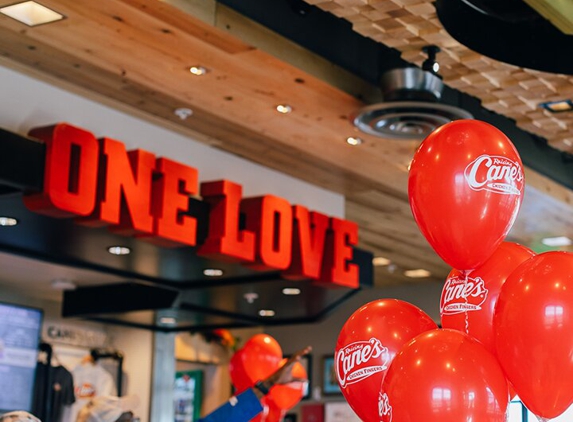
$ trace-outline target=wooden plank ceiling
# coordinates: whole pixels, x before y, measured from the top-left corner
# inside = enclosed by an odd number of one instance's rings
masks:
[[[419,231],[411,215],[407,197],[407,167],[419,142],[382,139],[359,134],[366,142],[354,148],[344,141],[357,133],[347,117],[364,104],[348,91],[364,89],[364,83],[213,1],[179,2],[179,7],[153,0],[42,0],[43,4],[67,16],[60,22],[31,28],[0,14],[0,65],[11,67],[147,119],[216,147],[345,195],[347,218],[360,224],[360,246],[390,260],[394,265],[376,268],[376,285],[443,281],[450,269],[434,252]],[[535,108],[538,101],[573,92],[571,79],[562,75],[552,76],[504,65],[470,52],[446,36],[437,22],[431,3],[418,1],[308,0],[326,10],[351,21],[356,31],[403,51],[403,59],[421,64],[420,45],[439,42],[447,49],[441,61],[445,83],[482,99],[485,106],[515,119],[521,127],[543,135],[557,148],[569,148],[573,139],[568,131],[570,115],[556,119]],[[573,235],[569,222],[573,216],[571,191],[533,172],[527,172],[527,197],[510,239],[531,246],[547,235]],[[433,275],[420,281],[403,277],[404,269],[428,269]],[[287,116],[276,113],[275,106],[286,102],[294,108]],[[188,71],[194,65],[204,66],[209,72],[198,78]],[[182,106],[194,111],[185,121],[173,113]],[[0,7],[14,1],[0,0]]]

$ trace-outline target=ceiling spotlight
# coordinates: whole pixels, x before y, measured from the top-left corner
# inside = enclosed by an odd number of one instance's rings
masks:
[[[355,146],[359,145],[363,143],[363,141],[361,138],[355,137],[348,137],[346,140],[346,142],[350,145]]]
[[[208,268],[203,270],[203,273],[205,276],[212,277],[222,276],[224,274],[223,270],[215,268]]]
[[[438,72],[440,68],[439,64],[436,60],[437,53],[441,51],[440,48],[434,45],[428,45],[430,46],[425,46],[421,49],[429,56],[422,64],[422,69],[426,71],[430,72],[438,76]]]
[[[182,120],[186,120],[187,118],[193,114],[193,112],[191,109],[182,107],[174,110],[174,114]]]
[[[291,113],[292,112],[292,108],[290,105],[286,104],[280,104],[276,106],[276,110],[280,113],[285,114]]]
[[[20,3],[14,4],[0,8],[0,13],[1,13],[29,26],[35,26],[65,19],[63,15],[55,11],[33,1],[26,1]]]
[[[14,226],[18,224],[18,220],[14,218],[5,216],[1,216],[0,219],[0,226]]]
[[[272,317],[275,315],[275,311],[274,310],[266,309],[262,309],[257,313],[262,317]]]
[[[408,270],[404,272],[404,275],[411,278],[425,278],[430,276],[431,274],[430,272],[424,269],[416,269],[412,270]]]
[[[302,291],[298,288],[284,288],[283,287],[282,292],[284,295],[299,295],[301,292]]]
[[[191,66],[189,70],[191,74],[195,75],[196,76],[201,76],[207,73],[207,69],[205,67],[201,66]]]
[[[165,316],[159,318],[159,324],[163,325],[170,326],[176,325],[177,321],[177,320],[175,317]]]
[[[372,264],[375,266],[385,266],[390,264],[391,263],[390,259],[383,257],[374,257],[372,261]]]
[[[573,244],[572,240],[567,237],[563,236],[558,236],[560,237],[555,237],[543,238],[542,241],[543,244],[549,246],[554,247],[569,246]]]
[[[111,246],[109,247],[108,248],[108,252],[111,254],[120,256],[123,255],[127,255],[131,253],[131,249],[129,247],[121,246]]]
[[[70,280],[64,279],[54,279],[51,283],[51,287],[55,290],[66,291],[75,290],[77,287],[75,283]]]

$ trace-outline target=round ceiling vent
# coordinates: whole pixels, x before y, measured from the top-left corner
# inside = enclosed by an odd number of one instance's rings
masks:
[[[353,119],[354,125],[362,131],[369,134],[386,138],[415,140],[424,138],[438,127],[451,121],[461,119],[469,119],[473,117],[470,113],[456,107],[437,103],[418,101],[392,101],[385,103],[375,104],[361,109]]]
[[[352,117],[353,124],[362,131],[369,134],[385,138],[414,140],[423,139],[438,127],[451,121],[461,119],[469,119],[473,117],[470,113],[454,106],[438,103],[443,87],[443,83],[439,76],[435,73],[415,67],[408,67],[389,70],[381,76],[381,87],[383,98],[385,102],[371,105],[360,110]]]

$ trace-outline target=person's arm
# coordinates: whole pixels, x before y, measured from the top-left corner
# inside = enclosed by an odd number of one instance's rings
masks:
[[[299,381],[307,381],[304,379],[300,379],[293,377],[292,370],[295,363],[300,361],[301,357],[308,354],[312,349],[309,345],[307,347],[291,355],[284,365],[264,380],[257,382],[254,387],[256,396],[260,399],[267,394],[274,385],[288,384],[289,383]]]
[[[255,393],[256,389],[254,388],[250,388],[236,396],[231,397],[227,402],[205,417],[199,420],[201,422],[245,422],[251,420],[263,410],[258,394]]]
[[[285,384],[296,381],[304,381],[292,376],[292,369],[295,363],[299,361],[302,356],[307,354],[311,351],[311,347],[307,347],[292,355],[285,364],[267,378],[258,382],[252,387],[236,396],[231,397],[231,399],[208,415],[198,421],[201,422],[247,422],[264,410],[260,400],[267,394],[274,385]]]

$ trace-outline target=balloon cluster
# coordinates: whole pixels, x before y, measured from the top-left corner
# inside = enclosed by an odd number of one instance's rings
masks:
[[[279,344],[274,338],[266,334],[257,334],[250,338],[241,349],[234,353],[230,361],[230,374],[232,383],[238,393],[250,388],[259,380],[263,380],[272,374],[286,362]],[[262,398],[261,403],[264,410],[252,421],[259,422],[280,422],[288,410],[295,406],[305,394],[307,383],[301,382],[294,382],[283,385],[276,385],[272,387],[268,395]],[[293,365],[292,374],[295,379],[308,379],[308,375],[303,365],[298,362]]]
[[[527,408],[543,421],[560,416],[573,402],[573,254],[566,252],[548,252],[537,254],[525,247],[505,240],[519,211],[524,192],[523,166],[515,147],[502,132],[487,123],[475,120],[460,120],[445,125],[432,132],[420,145],[410,167],[408,193],[414,218],[423,235],[439,256],[453,268],[443,286],[440,304],[441,328],[437,328],[428,315],[413,305],[393,299],[375,300],[358,309],[343,326],[336,345],[335,356],[338,381],[345,398],[359,417],[366,422],[460,422],[505,422],[508,402],[516,393]]]

